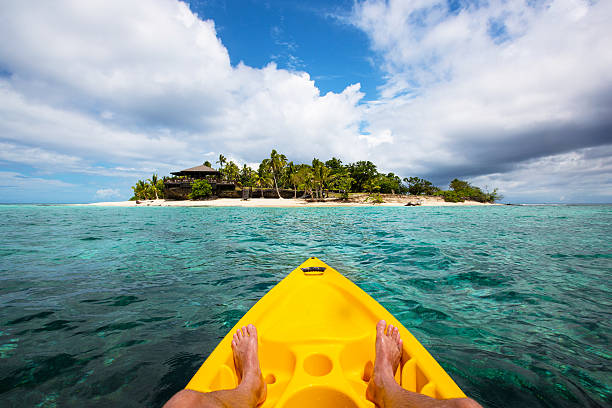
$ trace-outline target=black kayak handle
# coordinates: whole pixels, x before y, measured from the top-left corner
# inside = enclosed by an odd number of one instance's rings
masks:
[[[306,274],[321,274],[325,271],[326,267],[304,267],[300,269]]]

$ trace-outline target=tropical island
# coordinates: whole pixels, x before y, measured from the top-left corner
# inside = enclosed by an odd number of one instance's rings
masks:
[[[132,188],[134,195],[125,205],[145,205],[182,206],[207,205],[277,206],[279,200],[291,200],[279,206],[310,205],[405,205],[409,206],[463,204],[491,204],[502,198],[495,188],[491,193],[458,178],[451,180],[448,189],[441,189],[429,181],[418,177],[401,177],[393,173],[380,173],[372,161],[361,161],[345,164],[335,157],[325,161],[314,158],[310,164],[297,164],[273,149],[269,157],[263,159],[256,170],[244,164],[242,168],[221,154],[216,162],[219,166],[217,171],[208,160],[201,165],[175,172],[162,178],[154,173],[150,179],[137,181]],[[249,205],[243,201],[258,200],[257,205]],[[257,199],[277,199],[273,202],[265,203]],[[114,203],[96,203],[104,206]]]

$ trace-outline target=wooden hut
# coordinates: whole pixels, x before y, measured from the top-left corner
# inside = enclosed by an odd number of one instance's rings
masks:
[[[195,180],[204,179],[208,181],[212,188],[213,195],[219,196],[223,191],[223,195],[232,195],[236,185],[232,182],[222,182],[222,173],[206,165],[200,165],[194,167],[171,173],[175,177],[164,180],[165,194],[166,198],[173,199],[186,199],[191,191],[191,186]]]

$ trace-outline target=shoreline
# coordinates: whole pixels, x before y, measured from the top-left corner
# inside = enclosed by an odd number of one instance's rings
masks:
[[[384,198],[385,202],[378,204],[352,199],[348,201],[342,201],[335,199],[327,199],[323,201],[308,201],[304,199],[252,198],[246,201],[238,198],[221,198],[197,201],[187,200],[166,200],[162,199],[154,200],[129,201],[109,202],[101,202],[85,204],[70,204],[77,206],[135,207],[239,207],[272,208],[343,207],[400,207],[408,205],[428,207],[435,206],[471,206],[504,205],[493,203],[482,203],[474,201],[468,201],[455,203],[445,202],[442,198],[438,197],[393,196]]]

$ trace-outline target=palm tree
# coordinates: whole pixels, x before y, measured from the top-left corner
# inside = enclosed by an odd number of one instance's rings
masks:
[[[219,163],[220,164],[220,168],[223,168],[223,166],[227,161],[226,157],[221,154],[219,156],[219,160],[215,163]]]
[[[331,169],[323,165],[319,165],[315,172],[315,176],[319,184],[320,192],[320,197],[324,199],[323,195],[324,189],[328,189],[331,182],[333,181],[334,177],[331,173]]]
[[[312,189],[314,185],[314,180],[312,168],[308,164],[303,164],[298,172],[298,176],[299,184],[304,186],[304,193],[302,198],[306,197],[307,192],[309,192],[311,197],[314,197]]]
[[[287,159],[285,155],[277,153],[277,151],[273,149],[270,156],[270,166],[274,183],[274,185],[279,199],[281,197],[278,186],[277,180],[277,176],[280,176],[282,170],[287,163]]]
[[[243,186],[253,187],[253,177],[254,171],[249,167],[245,164],[244,163],[243,167],[240,172],[240,179]]]
[[[286,168],[286,177],[289,183],[293,186],[294,190],[294,199],[297,198],[297,185],[299,184],[298,169],[298,168],[293,162],[289,162]]]
[[[333,175],[331,174],[331,170],[324,165],[321,161],[315,158],[312,162],[313,176],[314,185],[317,197],[318,198],[323,198],[323,194],[324,188],[328,187],[328,186],[333,179]]]
[[[158,198],[159,200],[158,193],[158,176],[157,174],[153,174],[151,178],[147,180],[149,182],[151,189],[155,196],[156,201]]]
[[[255,187],[259,186],[259,177],[257,172],[253,171],[250,177],[251,182],[250,187]]]
[[[230,161],[227,165],[223,172],[228,181],[234,182],[238,179],[239,175],[239,167],[232,161]]]
[[[264,197],[263,188],[269,186],[271,181],[270,166],[270,159],[264,159],[260,164],[257,173],[257,179],[256,184],[260,189],[262,199]]]
[[[263,198],[264,198],[264,194],[263,189],[268,186],[268,179],[264,178],[262,178],[257,175],[256,178],[255,184],[260,190],[260,197]]]
[[[137,199],[144,200],[148,198],[147,194],[148,192],[148,186],[146,182],[142,180],[138,180],[135,186],[132,187],[132,188],[134,192],[134,198]]]

